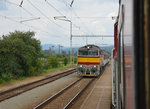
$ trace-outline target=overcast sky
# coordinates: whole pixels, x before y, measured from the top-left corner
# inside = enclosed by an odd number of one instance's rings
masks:
[[[2,34],[7,34],[16,30],[24,31],[28,31],[28,30],[37,32],[36,33],[35,38],[39,39],[40,40],[42,44],[60,44],[64,46],[69,46],[70,44],[69,40],[70,38],[70,23],[66,21],[56,20],[54,20],[53,16],[67,16],[65,17],[73,22],[72,33],[74,35],[113,35],[113,25],[115,21],[110,17],[115,16],[117,16],[118,12],[118,0],[74,0],[74,1],[71,8],[70,5],[72,1],[73,0],[23,0],[22,6],[21,3],[22,0],[0,0],[0,36],[4,35]],[[95,44],[99,45],[104,44],[108,44],[112,45],[113,43],[113,38],[106,38],[102,37],[104,38],[88,38],[87,41],[88,44]],[[86,43],[86,38],[81,37],[77,38],[73,37],[73,46],[78,46],[85,45]],[[29,19],[37,19],[28,21]],[[19,22],[24,21],[21,23]],[[21,5],[21,7],[18,6]]]

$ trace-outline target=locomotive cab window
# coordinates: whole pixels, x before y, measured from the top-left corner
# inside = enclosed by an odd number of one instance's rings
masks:
[[[79,50],[78,53],[79,56],[98,56],[98,50]]]
[[[83,50],[85,51],[79,50],[78,55],[80,56],[84,56],[88,55],[88,51],[86,50],[87,51]]]
[[[98,50],[89,50],[88,55],[91,56],[98,56]]]

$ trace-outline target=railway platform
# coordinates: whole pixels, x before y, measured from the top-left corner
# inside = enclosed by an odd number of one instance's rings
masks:
[[[112,96],[112,73],[111,66],[112,65],[108,64],[105,69],[103,73],[100,78],[96,81],[96,83],[93,88],[87,96],[84,101],[80,107],[80,109],[110,109]]]

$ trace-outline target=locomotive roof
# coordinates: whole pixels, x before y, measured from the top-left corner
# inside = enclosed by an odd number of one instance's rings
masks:
[[[79,50],[83,50],[90,49],[95,50],[97,49],[101,50],[102,49],[98,46],[94,45],[86,45],[81,47],[80,46]]]

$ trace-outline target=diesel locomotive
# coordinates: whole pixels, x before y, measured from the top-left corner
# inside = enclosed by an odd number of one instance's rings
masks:
[[[104,57],[103,52],[101,48],[95,45],[86,45],[78,49],[78,65],[77,72],[79,76],[96,76],[100,75],[100,73],[104,65],[103,63]]]

